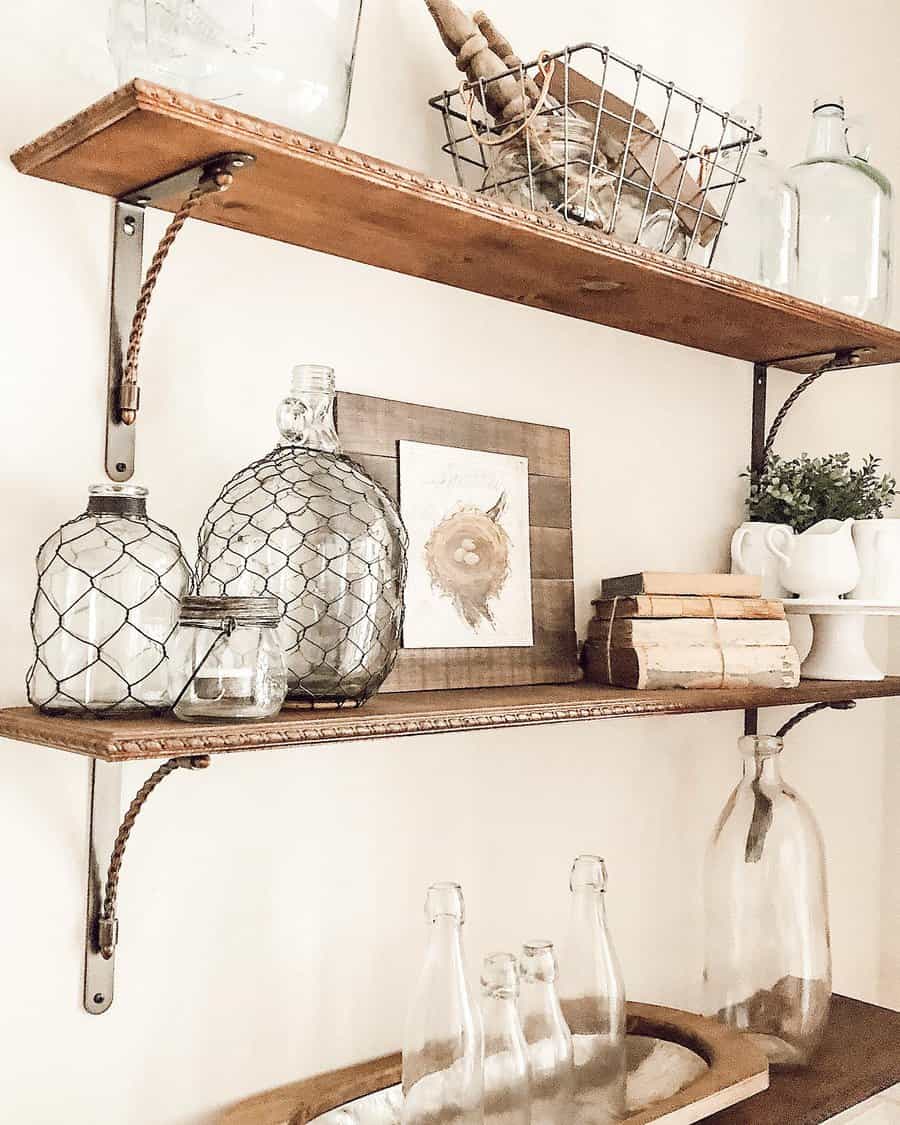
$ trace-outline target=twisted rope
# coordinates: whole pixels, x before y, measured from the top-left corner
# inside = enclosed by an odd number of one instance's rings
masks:
[[[135,423],[139,402],[138,373],[138,362],[149,305],[163,265],[174,242],[188,218],[207,194],[227,189],[233,181],[232,173],[217,171],[210,178],[204,177],[187,197],[170,222],[160,242],[146,273],[141,289],[132,323],[123,375],[119,391],[119,405],[121,421],[127,426]]]
[[[199,769],[208,767],[210,763],[209,755],[195,755],[188,757],[177,757],[169,759],[156,769],[140,788],[132,801],[119,829],[112,852],[107,876],[103,906],[100,917],[101,933],[100,951],[106,960],[111,957],[115,946],[116,919],[115,914],[119,881],[126,845],[137,818],[147,800],[161,782],[178,768]]]
[[[798,398],[815,382],[823,375],[833,370],[843,370],[856,366],[859,362],[859,355],[857,351],[838,353],[819,368],[803,379],[785,401],[775,418],[768,432],[763,449],[763,466],[767,462],[773,446],[775,438],[786,416]]]

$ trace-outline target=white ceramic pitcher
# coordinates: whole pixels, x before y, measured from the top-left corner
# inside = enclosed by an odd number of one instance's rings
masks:
[[[734,533],[731,543],[732,574],[759,575],[762,580],[762,597],[773,599],[785,599],[790,592],[784,587],[779,579],[780,560],[768,545],[766,539],[769,529],[779,528],[788,536],[793,536],[793,531],[789,526],[760,521],[745,521]]]
[[[857,585],[860,577],[860,564],[852,538],[853,518],[842,521],[830,519],[821,521],[799,535],[786,536],[778,527],[770,529],[766,537],[767,545],[781,561],[779,572],[781,582],[790,591],[807,601],[822,602],[834,601]]]
[[[848,596],[852,599],[900,604],[900,519],[868,519],[854,521],[852,535],[859,559],[861,571],[859,583]]]

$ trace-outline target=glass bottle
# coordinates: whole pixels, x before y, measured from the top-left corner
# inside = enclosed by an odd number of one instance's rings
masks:
[[[717,270],[778,290],[791,293],[796,289],[799,245],[799,201],[797,189],[786,169],[770,158],[761,138],[762,106],[741,105],[735,109],[734,120],[753,129],[759,139],[752,143],[741,168],[741,181],[736,186],[728,212],[727,223],[715,248]],[[736,174],[740,148],[723,152],[722,161]]]
[[[409,1010],[403,1051],[402,1080],[404,1099],[401,1125],[481,1125],[483,1086],[483,1036],[480,1015],[467,982],[462,934],[465,917],[462,889],[455,883],[437,883],[428,888],[425,909],[428,936],[425,960]]]
[[[121,84],[140,77],[335,142],[341,137],[346,123],[362,0],[289,0],[112,0],[108,42]]]
[[[605,1125],[610,1116],[623,1116],[626,1108],[626,999],[622,974],[607,923],[605,900],[607,876],[604,860],[596,856],[584,855],[576,859],[571,872],[571,920],[568,940],[561,963],[561,1000],[563,1013],[572,1035],[575,1073],[574,1114],[575,1125]]]
[[[570,1125],[573,1108],[574,1067],[572,1037],[563,1015],[557,991],[558,966],[553,944],[548,941],[535,941],[523,945],[520,961],[520,985],[519,1012],[529,1057],[529,1075],[531,1091],[531,1125]]]
[[[519,990],[518,966],[515,957],[508,953],[496,953],[485,958],[481,977],[482,993],[481,1009],[484,1034],[484,1080],[483,1117],[484,1125],[530,1125],[530,1096],[528,1051],[522,1031],[517,1005]]]
[[[277,418],[282,440],[275,450],[232,477],[208,512],[201,529],[198,568],[199,593],[205,596],[277,596],[284,612],[278,634],[287,661],[289,698],[310,703],[362,703],[378,690],[394,663],[401,636],[407,537],[396,504],[364,469],[342,454],[334,422],[335,379],[331,367],[303,365],[294,369],[291,393],[280,403]]]
[[[87,511],[65,524],[40,546],[37,558],[38,583],[31,619],[36,658],[27,675],[28,700],[36,707],[51,713],[79,712],[114,713],[165,709],[169,706],[167,648],[177,623],[180,601],[191,589],[192,576],[175,533],[147,516],[147,488],[128,485],[103,484],[90,487]]]
[[[816,100],[806,159],[792,170],[800,201],[800,246],[797,294],[810,300],[876,322],[886,322],[889,313],[892,269],[891,252],[892,188],[887,178],[864,158],[850,154],[843,100],[840,96]]]
[[[720,816],[706,853],[704,882],[706,931],[705,1006],[707,1013],[751,1037],[776,1066],[806,1065],[821,1036],[827,1020],[831,991],[831,963],[823,841],[811,810],[783,780],[780,771],[781,737],[741,737],[742,776]]]

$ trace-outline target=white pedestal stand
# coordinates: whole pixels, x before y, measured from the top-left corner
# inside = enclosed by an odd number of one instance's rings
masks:
[[[787,614],[804,614],[810,616],[813,630],[813,642],[809,653],[801,667],[801,676],[806,679],[877,681],[885,679],[885,673],[870,656],[865,643],[865,617],[870,616],[900,616],[900,605],[864,601],[844,600],[832,602],[815,602],[798,599],[788,599],[783,602]]]

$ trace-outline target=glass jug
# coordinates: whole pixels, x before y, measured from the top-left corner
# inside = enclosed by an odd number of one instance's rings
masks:
[[[140,77],[334,142],[341,137],[346,123],[361,5],[360,0],[112,0],[108,43],[122,84]]]
[[[892,188],[886,177],[868,161],[867,147],[858,155],[851,155],[842,97],[830,97],[816,100],[806,160],[792,169],[800,200],[800,241],[797,295],[861,318],[883,323],[889,318],[892,272],[891,244]]]
[[[746,1034],[765,1052],[773,1066],[805,1066],[819,1041],[827,1021],[831,992],[831,960],[823,841],[812,813],[796,792],[783,781],[780,771],[781,738],[750,736],[740,739],[743,775],[720,816],[706,854],[704,879],[706,931],[705,1006],[707,1014]]]

